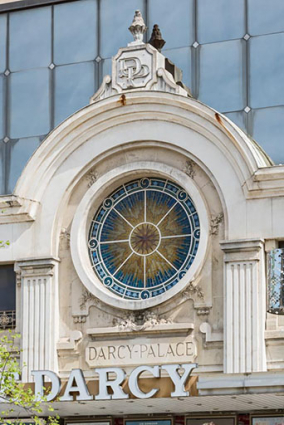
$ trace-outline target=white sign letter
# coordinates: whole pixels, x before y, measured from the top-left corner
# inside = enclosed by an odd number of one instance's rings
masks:
[[[46,370],[42,370],[44,371],[33,371],[30,373],[34,376],[35,386],[35,395],[40,401],[40,398],[44,396],[44,376],[47,376],[51,381],[51,387],[50,391],[46,396],[46,400],[49,401],[53,400],[58,394],[60,390],[61,383],[59,378],[54,372]]]
[[[192,370],[197,367],[197,364],[183,364],[181,365],[175,364],[171,365],[163,365],[162,368],[163,369],[167,371],[171,379],[175,386],[175,391],[171,393],[171,396],[174,397],[188,396],[189,392],[185,391],[185,390],[184,386]],[[178,368],[183,368],[184,372],[182,376],[181,377],[177,371]]]
[[[73,393],[76,392],[80,394],[76,397],[76,401],[91,400],[93,399],[93,396],[90,395],[82,372],[81,369],[73,369],[70,374],[66,388],[64,393],[62,397],[60,397],[60,401],[73,401],[73,396],[69,393]]]
[[[142,392],[139,387],[138,382],[139,375],[143,372],[146,371],[150,372],[154,377],[158,378],[160,375],[160,370],[159,366],[150,367],[148,366],[140,366],[135,369],[132,372],[129,377],[129,382],[128,380],[129,388],[130,390],[133,395],[138,398],[143,399],[149,398],[155,395],[159,390],[160,389],[153,389],[147,393]]]
[[[94,398],[97,400],[122,399],[128,399],[129,395],[123,392],[121,385],[125,379],[126,375],[123,369],[117,368],[102,368],[98,369],[95,369],[95,372],[99,374],[99,394]],[[108,373],[116,373],[116,379],[112,380],[108,380]],[[113,393],[112,395],[108,394],[107,387],[112,387]]]

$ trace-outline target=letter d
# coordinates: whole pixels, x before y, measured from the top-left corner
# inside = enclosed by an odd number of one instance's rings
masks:
[[[35,395],[39,401],[44,395],[44,376],[47,376],[51,381],[51,388],[50,392],[46,395],[46,401],[50,401],[54,399],[59,393],[61,385],[61,383],[60,379],[54,372],[46,370],[41,370],[43,371],[33,371],[30,373],[34,376],[35,386]]]

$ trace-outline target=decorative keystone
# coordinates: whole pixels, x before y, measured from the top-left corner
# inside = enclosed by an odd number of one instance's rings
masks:
[[[141,13],[138,9],[137,11],[136,9],[133,21],[130,27],[129,26],[129,30],[132,34],[135,40],[127,45],[135,45],[144,44],[143,41],[143,36],[147,29]]]
[[[151,38],[150,37],[149,44],[150,44],[154,47],[160,52],[161,52],[161,50],[165,44],[166,42],[162,37],[162,35],[158,25],[156,23],[153,27]]]

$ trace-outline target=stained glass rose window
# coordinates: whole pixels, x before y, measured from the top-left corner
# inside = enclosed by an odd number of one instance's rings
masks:
[[[130,300],[140,300],[155,297],[167,291],[176,285],[191,266],[196,256],[200,238],[200,227],[198,214],[194,204],[188,193],[181,187],[175,183],[165,179],[151,177],[134,180],[120,186],[105,199],[98,209],[92,221],[89,233],[88,243],[90,260],[94,271],[104,286],[120,297]]]

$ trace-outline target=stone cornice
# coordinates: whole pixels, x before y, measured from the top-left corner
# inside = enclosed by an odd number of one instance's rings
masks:
[[[16,195],[9,195],[5,196],[0,196],[0,224],[4,224],[34,221],[36,216],[37,211],[39,204],[38,202],[31,200],[22,198]]]

